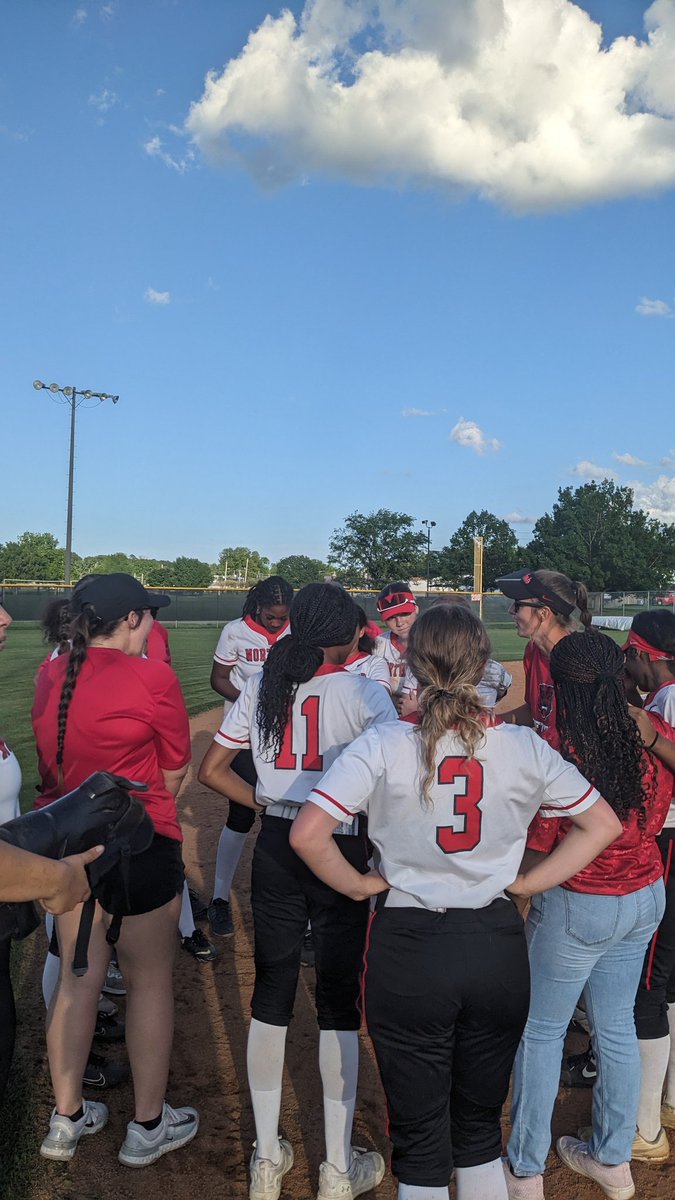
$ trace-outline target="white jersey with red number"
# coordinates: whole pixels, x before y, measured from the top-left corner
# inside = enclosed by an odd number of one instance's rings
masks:
[[[661,715],[669,725],[675,726],[675,681],[665,683],[646,697],[644,706],[647,711],[654,711]],[[663,828],[675,828],[675,801],[672,802],[668,813]]]
[[[388,630],[376,639],[373,651],[374,656],[380,657],[386,661],[390,675],[390,684],[392,693],[396,694],[401,690],[406,671],[405,656],[406,647],[392,631]]]
[[[377,849],[377,865],[394,890],[387,902],[418,904],[431,909],[459,908],[480,909],[502,895],[519,871],[530,821],[539,808],[544,816],[576,815],[591,807],[600,796],[572,764],[566,762],[531,729],[497,722],[486,729],[485,739],[472,759],[467,758],[457,734],[450,731],[438,742],[436,768],[428,805],[422,802],[420,742],[415,726],[403,721],[370,729],[347,748],[308,797],[341,823],[358,813],[368,814],[368,834]]]
[[[513,681],[509,672],[498,661],[489,659],[486,665],[484,675],[475,687],[483,704],[491,708],[507,693]],[[419,690],[419,683],[407,664],[401,691],[403,695],[416,697]]]
[[[344,669],[348,672],[371,679],[382,684],[391,692],[390,672],[388,665],[382,657],[373,654],[357,651],[355,657],[344,664]]]
[[[305,802],[310,791],[344,748],[370,726],[384,722],[397,722],[397,715],[388,694],[381,685],[347,672],[339,666],[323,665],[310,680],[298,686],[280,754],[274,759],[261,748],[256,712],[261,676],[250,679],[225,719],[214,740],[229,750],[251,748],[258,779],[256,794],[256,803],[266,806],[277,803],[299,805]]]
[[[289,633],[290,627],[288,621],[278,633],[271,633],[255,621],[249,615],[227,623],[222,630],[214,655],[215,662],[232,668],[229,679],[233,686],[241,691],[247,679],[261,671],[271,647],[282,637]]]

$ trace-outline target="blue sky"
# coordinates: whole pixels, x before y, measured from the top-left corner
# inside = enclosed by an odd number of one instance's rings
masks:
[[[274,559],[293,552],[326,558],[330,534],[349,512],[388,507],[437,521],[434,543],[442,546],[472,508],[510,517],[522,541],[562,487],[612,472],[659,519],[675,520],[675,438],[672,383],[675,328],[675,8],[670,1],[594,0],[578,7],[549,0],[462,0],[448,7],[428,0],[326,0],[282,6],[267,0],[23,0],[0,11],[0,154],[2,162],[1,369],[4,461],[0,542],[29,529],[64,537],[69,410],[31,387],[35,378],[121,396],[77,417],[74,549],[82,554],[119,550],[168,558],[187,553],[212,562],[224,545],[247,544]]]

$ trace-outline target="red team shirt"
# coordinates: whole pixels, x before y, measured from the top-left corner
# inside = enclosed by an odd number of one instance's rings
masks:
[[[554,683],[551,675],[549,657],[530,640],[525,649],[523,660],[525,675],[525,699],[530,708],[535,729],[539,735],[555,749],[560,750],[560,741],[556,721],[556,703]]]
[[[221,633],[214,655],[214,661],[222,665],[231,667],[230,682],[241,692],[247,679],[261,671],[271,647],[281,638],[289,633],[290,626],[288,622],[276,633],[271,633],[249,616],[226,623]]]
[[[281,752],[274,760],[268,761],[261,747],[256,712],[260,675],[248,680],[241,694],[226,717],[214,740],[229,750],[251,748],[258,778],[255,801],[261,805],[283,804],[302,805],[312,787],[342,751],[368,726],[385,722],[397,722],[397,715],[387,692],[380,684],[347,672],[340,666],[322,665],[310,681],[298,685],[294,698]]]
[[[81,784],[92,772],[106,770],[148,784],[148,792],[138,794],[147,809],[157,833],[182,841],[175,800],[164,784],[162,771],[181,770],[191,759],[188,717],[178,679],[171,668],[160,662],[130,656],[117,649],[90,647],[77,679],[68,714],[64,751],[64,789],[58,789],[56,759],[59,703],[69,655],[61,655],[47,664],[38,676],[32,717],[43,789],[34,804],[38,809]]]
[[[164,662],[170,666],[172,661],[170,652],[168,632],[164,625],[155,619],[152,627],[146,641],[146,655],[148,659]]]

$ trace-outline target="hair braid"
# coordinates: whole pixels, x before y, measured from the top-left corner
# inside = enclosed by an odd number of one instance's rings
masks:
[[[264,666],[257,701],[256,716],[264,752],[273,760],[279,753],[297,687],[312,678],[324,660],[323,647],[347,645],[354,638],[357,622],[356,604],[339,585],[315,583],[305,586],[295,595],[290,612],[290,634],[281,639],[271,648]]]
[[[645,799],[654,786],[654,769],[645,755],[637,726],[629,714],[623,682],[624,660],[620,647],[606,635],[590,630],[583,633],[572,633],[560,640],[551,653],[550,662],[557,700],[557,722],[563,756],[574,763],[608,802],[620,819],[626,820],[631,810],[638,810],[643,820]]]
[[[247,593],[242,612],[243,617],[249,616],[256,620],[261,608],[282,605],[290,607],[294,594],[292,585],[280,576],[270,576],[252,586]]]
[[[421,687],[418,699],[420,719],[416,728],[420,739],[423,770],[422,790],[424,803],[430,803],[430,790],[435,778],[437,745],[442,736],[450,729],[455,730],[469,758],[473,757],[485,734],[484,718],[485,708],[476,689],[491,651],[489,636],[482,622],[464,605],[439,605],[429,609],[416,621],[411,630],[407,656],[411,669]]]
[[[58,707],[58,714],[56,764],[58,769],[58,784],[61,790],[64,786],[63,760],[65,740],[69,710],[78,677],[86,657],[89,644],[94,636],[109,636],[119,624],[118,620],[105,623],[97,616],[91,606],[87,606],[84,611],[74,616],[70,615],[70,621],[66,631],[67,638],[71,644],[66,671]]]

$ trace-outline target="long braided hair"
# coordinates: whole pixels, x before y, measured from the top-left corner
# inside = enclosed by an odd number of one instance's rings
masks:
[[[571,633],[560,640],[550,654],[550,667],[555,686],[557,705],[557,722],[563,757],[574,763],[607,801],[620,819],[625,820],[632,810],[638,810],[643,821],[645,801],[654,784],[654,771],[650,771],[651,780],[646,780],[642,740],[637,726],[630,716],[623,683],[624,657],[621,648],[609,637],[591,629],[581,633]]]
[[[292,704],[298,685],[311,679],[324,661],[323,647],[346,646],[353,640],[357,624],[357,608],[351,597],[338,584],[314,583],[305,586],[295,595],[290,612],[290,634],[280,639],[270,650],[263,669],[256,711],[262,746],[267,761],[272,761],[280,752],[285,729],[290,717]]]
[[[423,770],[422,790],[424,804],[430,804],[430,790],[436,775],[436,750],[440,738],[451,728],[456,732],[469,758],[473,757],[478,746],[485,736],[484,714],[485,710],[476,688],[491,652],[490,639],[483,624],[465,605],[440,605],[429,608],[411,627],[407,656],[410,667],[420,686],[418,701],[420,716],[416,729],[420,739]]]
[[[292,585],[280,576],[270,576],[252,586],[247,593],[242,612],[242,617],[250,616],[256,621],[261,608],[284,605],[289,608],[293,600],[294,593]]]
[[[58,783],[60,788],[64,788],[64,778],[63,767],[65,739],[69,709],[79,674],[86,659],[89,645],[94,637],[109,637],[120,623],[119,619],[107,622],[98,617],[91,605],[87,605],[82,612],[70,615],[70,620],[66,628],[67,638],[70,642],[70,651],[58,709],[58,722],[56,763],[58,770]]]

